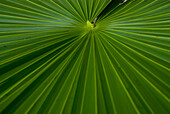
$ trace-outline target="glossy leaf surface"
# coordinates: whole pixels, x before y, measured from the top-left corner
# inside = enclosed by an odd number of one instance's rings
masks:
[[[148,114],[152,113],[159,114],[166,114],[170,113],[170,85],[169,64],[170,60],[169,49],[170,44],[169,25],[169,8],[167,0],[130,0],[120,5],[121,0],[31,0],[1,0],[0,3],[0,113],[9,114],[7,113],[25,114],[23,113],[66,114],[137,114],[135,113]],[[95,24],[90,23],[97,17]]]

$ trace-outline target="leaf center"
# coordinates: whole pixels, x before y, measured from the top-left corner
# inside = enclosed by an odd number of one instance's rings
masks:
[[[94,24],[89,21],[87,21],[87,26],[88,30],[90,30],[94,28]]]

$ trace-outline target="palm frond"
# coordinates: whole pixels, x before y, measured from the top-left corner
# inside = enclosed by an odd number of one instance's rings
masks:
[[[124,3],[120,4],[122,0],[32,0],[1,0],[0,3],[0,113],[8,114],[13,113],[19,114],[30,113],[73,114],[111,114],[116,113],[121,114],[146,113],[166,114],[170,113],[170,88],[169,65],[170,60],[169,51],[170,42],[169,33],[169,8],[167,0],[128,0]]]

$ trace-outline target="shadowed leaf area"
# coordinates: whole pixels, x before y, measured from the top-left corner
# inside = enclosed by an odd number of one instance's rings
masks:
[[[170,77],[169,73],[170,51],[170,21],[168,0],[77,0],[1,0],[0,3],[0,114],[23,114],[27,113],[32,114],[120,114],[170,114]]]

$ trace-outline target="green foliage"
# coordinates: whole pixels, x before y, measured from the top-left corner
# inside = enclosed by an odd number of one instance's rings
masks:
[[[135,113],[148,114],[152,113],[159,114],[166,114],[170,113],[170,85],[169,64],[170,60],[169,51],[170,42],[169,27],[170,22],[168,0],[130,0],[120,5],[121,0],[29,0],[1,0],[0,3],[0,113],[7,114],[41,113],[60,114],[83,114],[137,114]],[[90,23],[97,18],[94,24]]]

